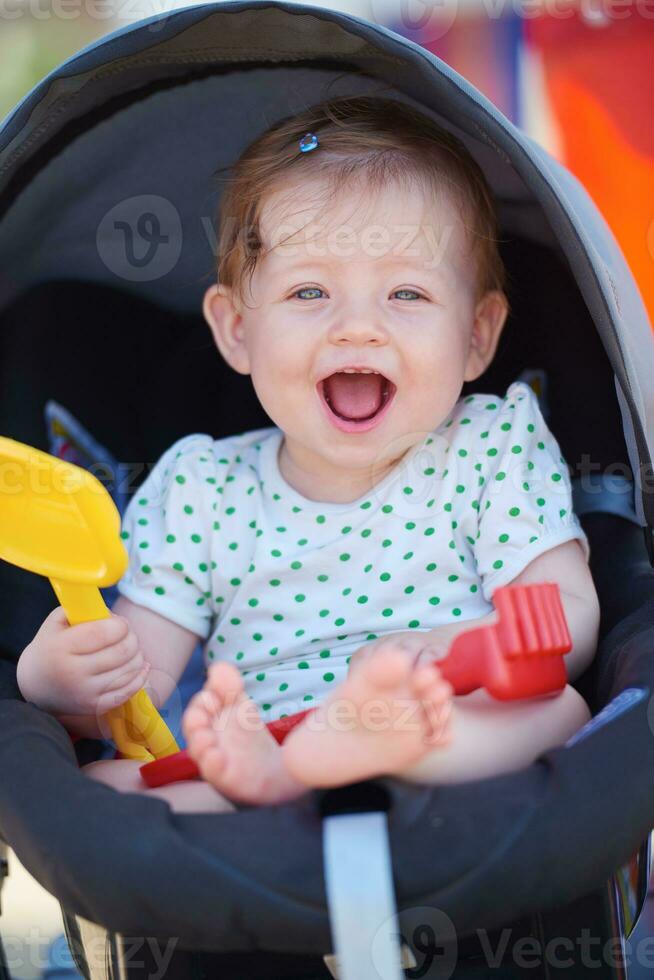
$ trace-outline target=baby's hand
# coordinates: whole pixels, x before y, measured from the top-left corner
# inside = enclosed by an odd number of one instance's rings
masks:
[[[350,660],[350,670],[372,653],[380,648],[399,647],[407,652],[407,656],[414,658],[415,664],[434,661],[446,656],[453,638],[446,625],[437,631],[421,632],[399,632],[384,636],[362,646],[353,654]]]
[[[57,607],[48,616],[32,641],[24,650],[18,662],[17,679],[23,697],[55,715],[102,715],[108,710],[125,702],[143,686],[150,667],[140,651],[138,638],[125,618],[112,614],[109,618],[70,626],[61,607]]]

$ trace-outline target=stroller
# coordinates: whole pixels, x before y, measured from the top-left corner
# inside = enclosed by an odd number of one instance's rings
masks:
[[[119,501],[173,441],[194,430],[222,436],[271,424],[248,379],[222,364],[199,313],[201,296],[213,277],[212,218],[219,202],[210,177],[273,121],[329,96],[368,92],[412,102],[462,139],[484,170],[497,196],[512,312],[491,368],[463,391],[503,391],[520,376],[537,387],[544,415],[573,471],[574,503],[591,544],[591,567],[602,608],[597,658],[576,684],[594,717],[574,738],[516,773],[451,786],[424,787],[383,778],[306,796],[281,807],[245,807],[223,816],[175,814],[160,800],[115,792],[80,775],[79,764],[98,757],[98,742],[72,743],[59,722],[20,698],[15,675],[16,660],[56,601],[47,582],[3,563],[0,568],[0,834],[35,878],[59,900],[76,962],[85,977],[253,980],[398,977],[405,975],[384,947],[390,931],[401,938],[408,977],[625,978],[630,958],[628,939],[644,902],[649,872],[648,834],[654,822],[654,745],[650,689],[654,681],[654,497],[651,492],[654,439],[654,342],[641,297],[612,234],[578,181],[445,63],[391,31],[340,12],[273,0],[229,0],[166,13],[110,35],[62,65],[35,88],[3,123],[0,135],[0,433],[52,452],[56,435],[96,464],[98,446],[121,465],[107,484]]]

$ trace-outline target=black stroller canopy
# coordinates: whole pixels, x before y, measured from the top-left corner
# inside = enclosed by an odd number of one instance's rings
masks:
[[[634,568],[651,589],[641,527],[654,526],[654,497],[646,492],[654,445],[654,360],[651,330],[638,289],[612,234],[588,195],[572,175],[515,127],[463,78],[430,53],[390,31],[336,11],[266,0],[196,6],[143,22],[92,45],[46,78],[5,121],[0,135],[0,317],[22,296],[54,280],[80,280],[102,297],[110,287],[125,291],[139,310],[149,302],[181,318],[198,316],[203,292],[215,277],[212,229],[218,203],[211,174],[235,160],[243,147],[273,122],[329,96],[367,92],[412,102],[461,139],[483,168],[498,198],[504,255],[515,284],[512,319],[496,362],[475,387],[502,392],[521,369],[548,366],[552,428],[576,474],[582,452],[629,464],[636,484],[632,523],[615,518],[631,537],[625,552],[612,551],[629,598],[620,609],[613,601],[608,547],[589,523],[594,574],[603,606],[603,644],[584,693],[596,710],[627,688],[647,694],[653,668],[644,652],[653,637],[614,656],[615,636],[629,634],[627,615],[640,608],[629,570]],[[114,793],[80,775],[68,738],[58,722],[19,699],[14,678],[20,628],[0,624],[0,830],[30,871],[71,911],[128,935],[176,936],[185,949],[329,951],[331,947],[322,868],[319,792],[282,807],[247,808],[219,817],[177,815],[156,799]],[[588,894],[631,856],[654,822],[654,790],[648,777],[654,754],[645,698],[634,697],[630,707],[574,745],[548,752],[531,766],[506,776],[449,787],[417,787],[381,780],[390,795],[389,825],[398,904],[443,909],[461,935]],[[170,244],[152,266],[125,263],[110,222],[137,220],[148,203]],[[3,620],[35,626],[18,599],[28,595],[26,576],[13,580],[12,608],[3,607]],[[31,384],[9,361],[0,367],[2,385]],[[0,405],[3,434],[20,436],[2,397]],[[224,432],[242,431],[251,419],[233,413]],[[162,429],[161,452],[178,433]],[[128,438],[127,422],[113,436]]]

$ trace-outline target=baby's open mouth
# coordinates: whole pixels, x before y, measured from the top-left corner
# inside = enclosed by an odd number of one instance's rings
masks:
[[[361,422],[372,419],[380,413],[390,400],[396,391],[396,385],[380,373],[353,373],[337,372],[319,381],[318,386],[325,401],[332,413],[344,421]]]

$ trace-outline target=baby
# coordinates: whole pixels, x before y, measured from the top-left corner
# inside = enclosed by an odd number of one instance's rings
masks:
[[[557,581],[574,645],[565,661],[570,681],[584,671],[595,653],[600,611],[588,564],[589,544],[572,508],[568,470],[530,387],[516,381],[504,393],[460,397],[463,382],[477,380],[492,362],[508,312],[493,199],[480,169],[461,142],[412,107],[387,98],[363,96],[331,100],[272,126],[242,153],[221,200],[217,280],[204,294],[204,314],[220,354],[235,371],[249,376],[274,426],[218,439],[193,433],[169,447],[130,502],[122,529],[130,560],[111,619],[69,627],[60,607],[52,612],[19,660],[18,675],[22,695],[54,713],[79,734],[98,734],[97,716],[147,685],[156,703],[167,701],[200,638],[204,643],[209,677],[186,709],[182,729],[204,779],[145,791],[135,761],[104,761],[85,768],[91,776],[122,790],[155,793],[178,810],[230,810],[240,805],[277,804],[314,789],[385,775],[424,783],[448,783],[489,776],[527,765],[543,751],[561,744],[590,718],[586,704],[570,684],[557,696],[499,703],[482,690],[456,697],[436,665],[458,632],[497,621],[490,598],[499,585]],[[266,723],[314,707],[279,746]]]

